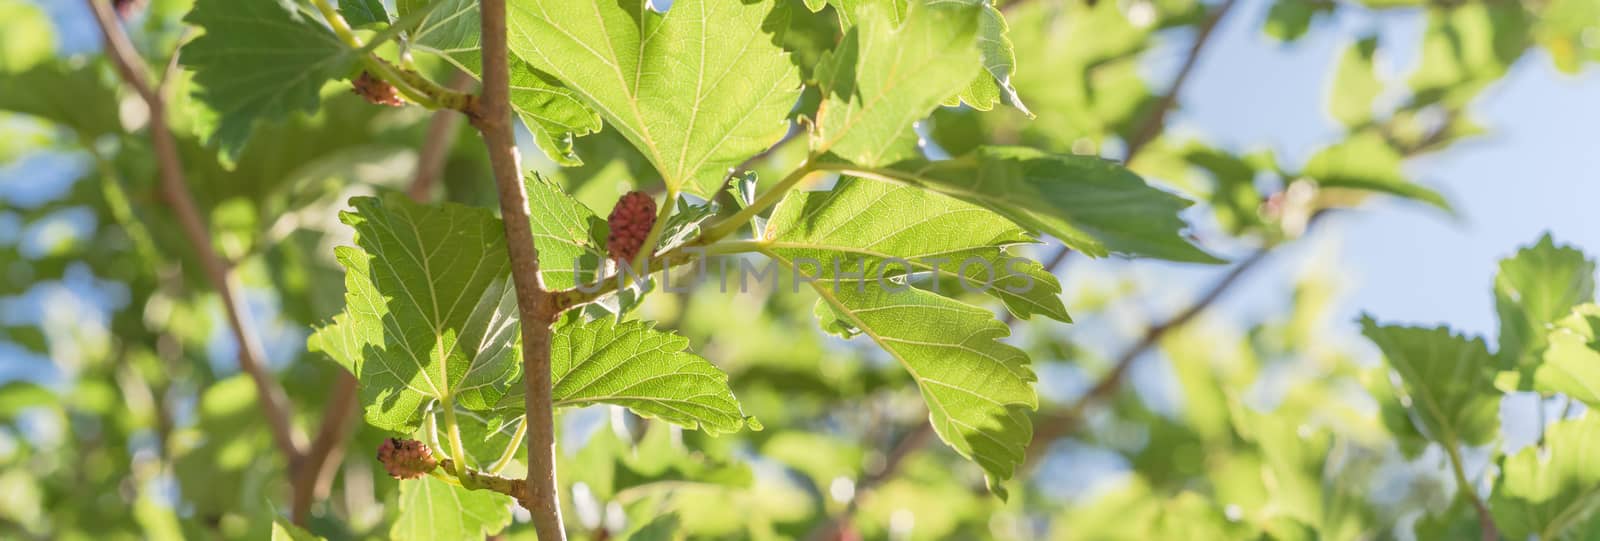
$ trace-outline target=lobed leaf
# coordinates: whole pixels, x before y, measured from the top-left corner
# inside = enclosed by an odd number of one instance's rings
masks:
[[[862,166],[878,166],[921,157],[917,134],[913,125],[972,82],[972,74],[978,69],[979,55],[976,43],[978,16],[976,7],[952,3],[910,6],[902,23],[895,20],[890,8],[874,3],[865,3],[855,12],[857,19],[838,46],[819,61],[816,72],[824,98],[818,110],[810,145],[815,154],[830,153]]]
[[[1543,350],[1542,361],[1533,370],[1532,389],[1548,393],[1561,393],[1580,401],[1592,408],[1600,408],[1600,306],[1593,304],[1585,304],[1574,309],[1572,314],[1558,322],[1548,334],[1548,348]]]
[[[1481,338],[1468,339],[1452,333],[1445,327],[1432,328],[1381,326],[1369,316],[1362,316],[1363,333],[1381,349],[1388,365],[1399,377],[1398,388],[1403,392],[1402,401],[1413,413],[1412,417],[1424,437],[1448,447],[1483,444],[1496,436],[1500,393],[1494,389],[1491,374],[1493,360]]]
[[[1494,284],[1496,311],[1499,317],[1499,360],[1504,368],[1527,367],[1536,363],[1543,348],[1550,324],[1570,314],[1575,306],[1595,300],[1595,263],[1580,250],[1569,246],[1556,244],[1551,236],[1546,233],[1536,244],[1523,247],[1512,257],[1501,260]]]
[[[341,219],[356,230],[357,247],[339,247],[335,253],[346,270],[346,313],[311,337],[309,347],[328,352],[358,376],[368,422],[380,428],[409,433],[416,429],[429,402],[458,403],[470,410],[490,409],[499,401],[520,365],[516,349],[515,291],[509,284],[503,232],[498,220],[487,210],[448,204],[429,207],[413,203],[398,194],[351,199],[356,211],[343,213]]]
[[[516,0],[509,4],[508,21],[511,52],[537,70],[548,73],[579,96],[648,157],[669,188],[708,197],[718,192],[731,169],[781,139],[788,130],[787,114],[800,94],[799,73],[774,40],[775,24],[786,16],[766,2],[729,2],[714,0],[679,0],[665,15],[649,10],[645,1],[619,3],[611,0]]]
[[[1542,445],[1530,445],[1503,460],[1501,478],[1494,486],[1489,502],[1495,525],[1507,539],[1532,539],[1550,540],[1565,539],[1569,532],[1595,532],[1594,511],[1600,507],[1600,464],[1593,460],[1592,450],[1600,447],[1600,416],[1587,413],[1578,418],[1553,423],[1545,431]]]
[[[181,62],[195,72],[194,78],[201,88],[195,95],[220,115],[212,139],[230,158],[239,155],[257,119],[281,119],[293,112],[316,112],[323,84],[345,75],[357,57],[330,29],[302,14],[294,2],[283,0],[199,0],[184,21],[202,28],[206,32],[183,47]]]

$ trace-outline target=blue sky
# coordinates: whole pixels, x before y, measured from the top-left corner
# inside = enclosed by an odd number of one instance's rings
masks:
[[[1330,220],[1309,244],[1336,247],[1339,272],[1348,280],[1343,322],[1350,322],[1359,311],[1369,311],[1381,319],[1422,324],[1447,323],[1460,330],[1493,338],[1496,327],[1490,290],[1497,261],[1548,230],[1559,240],[1600,255],[1600,138],[1595,135],[1600,123],[1600,73],[1591,68],[1574,77],[1557,72],[1542,51],[1526,55],[1475,103],[1474,111],[1491,133],[1458,144],[1443,153],[1410,162],[1407,173],[1447,195],[1461,215],[1459,221],[1417,204],[1389,201]],[[1399,86],[1415,64],[1424,18],[1420,11],[1371,13],[1348,9],[1315,27],[1302,41],[1280,46],[1260,32],[1270,1],[1245,0],[1224,23],[1182,95],[1184,108],[1176,113],[1173,128],[1200,134],[1235,149],[1272,148],[1284,163],[1299,164],[1321,145],[1339,139],[1342,129],[1323,111],[1330,70],[1343,48],[1362,35],[1376,31],[1380,37],[1379,67],[1390,85]],[[1280,256],[1265,274],[1284,275],[1304,261],[1310,246]],[[1243,304],[1284,293],[1269,275],[1244,295]],[[1173,46],[1186,47],[1186,36],[1172,36]]]

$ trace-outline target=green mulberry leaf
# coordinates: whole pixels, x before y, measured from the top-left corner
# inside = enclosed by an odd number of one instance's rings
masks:
[[[1449,329],[1393,326],[1382,326],[1365,315],[1361,321],[1363,333],[1381,349],[1388,365],[1399,377],[1398,390],[1423,436],[1448,448],[1486,443],[1496,435],[1500,394],[1494,389],[1492,377],[1493,360],[1481,338],[1470,339],[1451,333]]]
[[[818,110],[810,145],[815,153],[830,152],[860,166],[879,166],[922,156],[913,124],[931,114],[944,100],[961,92],[973,81],[973,75],[979,68],[979,52],[975,42],[979,16],[975,7],[958,4],[914,5],[908,10],[903,24],[895,22],[889,8],[871,2],[856,10],[857,21],[834,51],[823,56],[815,70],[825,97]]]
[[[1501,260],[1494,287],[1496,307],[1500,322],[1499,343],[1499,358],[1503,368],[1526,367],[1536,362],[1545,345],[1545,338],[1549,325],[1570,314],[1575,306],[1594,300],[1596,265],[1580,249],[1558,244],[1547,233],[1535,245],[1523,247],[1512,257]]]
[[[552,396],[556,407],[578,407],[601,403],[623,406],[641,415],[716,434],[734,432],[744,426],[747,420],[727,383],[728,376],[704,358],[687,352],[688,339],[675,334],[655,330],[652,323],[637,320],[618,323],[610,317],[585,322],[569,321],[557,325],[551,343]],[[524,395],[520,384],[502,400],[507,407],[520,406]],[[750,419],[751,428],[759,429],[761,425]]]
[[[510,525],[512,499],[502,494],[486,490],[471,490],[451,484],[431,476],[424,476],[419,479],[400,483],[399,512],[390,530],[390,538],[401,540],[425,539],[438,540],[458,540],[481,539],[498,533]]]
[[[220,115],[212,140],[230,157],[236,157],[248,138],[257,119],[279,120],[294,112],[314,113],[318,108],[322,85],[346,74],[357,57],[330,29],[302,14],[295,3],[284,0],[199,0],[184,21],[203,28],[206,32],[182,48],[181,63],[195,71],[194,79],[201,87],[196,96]]]
[[[1543,351],[1542,360],[1533,371],[1533,388],[1538,391],[1563,393],[1569,397],[1583,402],[1591,408],[1600,408],[1600,305],[1586,304],[1576,308],[1571,315],[1557,323],[1548,335],[1548,348]]]
[[[1495,524],[1505,539],[1531,539],[1552,540],[1565,539],[1568,532],[1595,532],[1594,511],[1600,507],[1600,464],[1593,460],[1592,450],[1600,447],[1600,416],[1586,414],[1579,418],[1557,422],[1549,426],[1544,435],[1544,446],[1527,446],[1514,455],[1506,457],[1501,465],[1501,479],[1495,485],[1489,501]]]
[[[774,21],[785,19],[768,2],[729,2],[717,0],[679,0],[665,15],[648,10],[644,1],[620,3],[609,0],[514,0],[507,9],[511,52],[534,68],[551,75],[572,90],[649,158],[669,188],[708,197],[718,192],[732,168],[781,139],[788,130],[787,115],[800,95],[799,73],[774,38]]]

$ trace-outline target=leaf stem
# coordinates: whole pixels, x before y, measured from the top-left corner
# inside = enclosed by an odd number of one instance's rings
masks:
[[[396,66],[372,53],[348,23],[328,0],[310,0],[323,16],[337,37],[347,45],[361,54],[362,61],[368,72],[394,86],[406,99],[430,109],[452,109],[467,112],[472,106],[472,101],[468,95],[446,88],[414,71]]]
[[[792,189],[813,172],[828,170],[814,160],[809,160],[790,173],[757,199],[734,215],[713,224],[706,229],[698,242],[703,246],[732,234],[754,219],[761,212],[777,204]]]
[[[675,209],[678,194],[678,190],[668,187],[665,193],[665,197],[651,228],[634,259],[631,263],[634,269],[642,269],[644,264],[655,255],[657,245],[671,215]]]
[[[1494,541],[1500,538],[1493,519],[1487,507],[1478,495],[1474,485],[1467,479],[1462,463],[1463,459],[1452,437],[1451,442],[1443,445],[1447,453],[1453,475],[1458,484],[1458,493],[1466,497],[1473,506],[1479,521],[1483,541]]]
[[[487,470],[488,473],[497,475],[503,471],[512,461],[526,436],[528,424],[527,420],[527,416],[523,416],[519,422],[514,432],[502,454]]]
[[[461,437],[453,400],[448,398],[441,401],[444,420],[444,426],[450,447],[451,458],[456,468],[455,473],[460,474],[459,468],[466,467],[469,462]]]

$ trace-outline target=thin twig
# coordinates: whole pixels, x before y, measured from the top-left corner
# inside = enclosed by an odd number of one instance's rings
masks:
[[[102,34],[108,56],[125,82],[139,94],[148,107],[150,136],[160,176],[162,194],[174,212],[188,241],[196,251],[207,278],[218,294],[237,343],[240,367],[254,382],[262,409],[276,444],[292,466],[299,463],[304,446],[303,437],[294,430],[286,399],[282,389],[263,364],[264,355],[260,341],[253,331],[248,311],[237,294],[238,288],[236,278],[213,246],[211,235],[191,196],[174,138],[167,123],[163,89],[152,87],[145,74],[145,62],[138,54],[107,3],[94,0],[86,0]]]
[[[468,118],[481,133],[487,146],[498,192],[521,322],[527,423],[528,473],[519,502],[531,512],[538,538],[544,541],[564,541],[566,537],[561,517],[556,474],[550,358],[551,324],[556,313],[554,297],[547,292],[540,277],[538,257],[531,230],[530,213],[514,137],[509,99],[509,56],[506,32],[506,0],[483,0],[480,5],[481,19],[482,92]]]
[[[1158,102],[1150,115],[1146,117],[1127,141],[1124,162],[1128,163],[1163,130],[1167,115],[1175,106],[1179,96],[1195,67],[1213,32],[1224,16],[1235,5],[1235,0],[1223,0],[1197,28],[1195,38],[1184,61],[1167,91]]]

